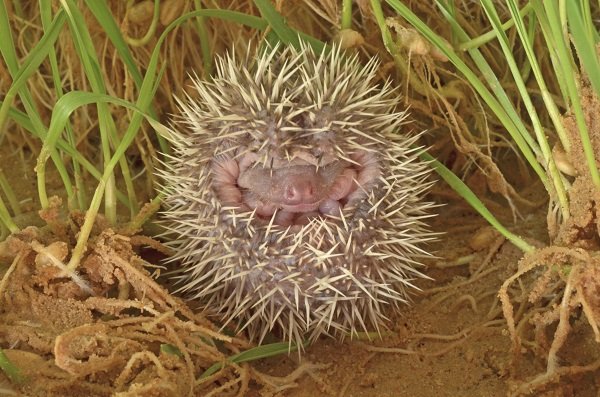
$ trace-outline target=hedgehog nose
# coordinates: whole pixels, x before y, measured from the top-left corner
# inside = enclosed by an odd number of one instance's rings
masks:
[[[286,204],[291,205],[307,203],[312,203],[315,198],[315,189],[313,183],[308,180],[292,180],[285,188],[283,197]]]

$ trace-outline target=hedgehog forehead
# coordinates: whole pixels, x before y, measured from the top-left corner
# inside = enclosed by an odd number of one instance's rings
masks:
[[[271,159],[292,161],[296,158],[309,158],[317,165],[323,165],[336,160],[346,160],[355,153],[362,151],[382,152],[386,150],[383,138],[377,131],[371,131],[353,123],[333,122],[324,117],[304,114],[297,115],[295,119],[270,119],[250,122],[242,121],[233,122],[219,128],[217,137],[210,139],[215,155],[219,155],[227,153],[254,153],[264,166],[269,166]]]

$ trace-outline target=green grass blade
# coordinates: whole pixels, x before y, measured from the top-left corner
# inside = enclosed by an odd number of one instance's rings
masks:
[[[19,66],[18,59],[12,36],[8,15],[4,2],[0,2],[0,39],[0,51],[10,74],[13,80],[19,71]],[[36,135],[43,139],[47,133],[46,128],[40,117],[31,95],[27,89],[24,88],[19,91],[19,96]],[[51,157],[65,188],[68,199],[72,198],[74,193],[70,178],[62,159],[58,152],[52,151]]]
[[[11,186],[2,169],[0,169],[0,188],[3,192],[15,216],[21,214],[20,204]]]
[[[10,214],[2,198],[0,198],[0,221],[11,233],[15,233],[19,231],[19,230],[18,226],[14,223]]]
[[[351,29],[352,25],[352,0],[342,0],[342,5],[341,28],[342,29]]]
[[[164,343],[160,345],[160,349],[161,353],[164,353],[176,356],[180,358],[183,358],[183,353],[175,346],[171,344],[164,344]]]
[[[518,248],[525,252],[531,252],[535,248],[529,244],[520,237],[514,234],[504,227],[465,183],[440,162],[426,152],[422,152],[421,158],[430,163],[432,167],[448,185],[462,197],[486,220],[497,230]]]
[[[20,127],[33,134],[36,134],[32,123],[29,117],[24,113],[13,107],[10,107],[9,112],[9,117],[19,125]],[[2,106],[2,102],[0,100],[0,106]]]
[[[539,148],[524,126],[498,80],[494,76],[493,72],[480,53],[475,48],[469,52],[481,65],[482,73],[488,81],[494,92],[503,98],[502,103],[496,99],[479,78],[477,74],[472,70],[468,66],[452,48],[424,22],[418,17],[406,6],[398,0],[387,0],[388,4],[405,19],[422,35],[445,55],[457,68],[482,98],[499,120],[505,127],[515,142],[522,154],[545,186],[548,187],[548,179],[544,170],[538,162],[536,154],[540,152]],[[456,24],[457,30],[462,30],[457,23]],[[511,116],[506,110],[512,111]],[[532,149],[535,148],[536,153]]]
[[[200,48],[202,56],[204,76],[207,77],[212,75],[212,71],[213,67],[210,40],[207,27],[206,26],[206,18],[202,16],[198,16],[196,19],[196,28],[200,43]],[[194,0],[194,5],[196,10],[200,10],[203,8],[201,0]]]
[[[306,42],[318,53],[322,52],[325,48],[325,44],[319,40],[313,37],[297,31],[289,27],[284,17],[280,14],[277,11],[270,0],[254,0],[254,2],[264,19],[276,34],[281,42],[299,48],[301,39]]]
[[[536,38],[536,35],[538,31],[538,27],[537,20],[535,13],[532,12],[524,16],[519,13],[520,20],[521,18],[524,22],[526,19],[526,33],[527,41],[533,43]],[[524,81],[529,81],[531,74],[531,66],[528,59],[526,58],[521,66],[521,74]],[[531,7],[531,3],[528,3],[527,6]]]
[[[59,138],[56,145],[58,149],[64,152],[74,159],[79,164],[97,180],[100,180],[102,175],[95,166],[84,157],[81,154],[76,148],[65,141]],[[9,113],[11,118],[20,126],[31,133],[34,136],[41,139],[41,137],[37,135],[36,131],[29,117],[24,113],[16,109],[11,108]],[[124,196],[122,192],[117,191],[117,197],[122,204],[128,205],[126,196]]]
[[[49,29],[43,35],[39,41],[29,53],[20,67],[13,77],[13,82],[3,98],[3,102],[0,108],[0,143],[3,139],[5,130],[4,126],[6,122],[9,110],[18,92],[25,88],[28,78],[37,71],[40,65],[45,59],[56,41],[65,21],[65,16],[64,12],[58,12]]]
[[[293,343],[281,342],[256,347],[247,350],[238,354],[229,357],[227,361],[231,363],[239,363],[251,361],[296,351],[299,347]],[[200,375],[199,379],[205,378],[215,373],[223,367],[225,363],[215,363]]]
[[[181,23],[190,18],[199,16],[212,18],[216,18],[244,25],[257,30],[264,30],[269,26],[268,22],[261,18],[251,15],[236,11],[217,9],[203,9],[183,15],[170,24],[174,26],[179,26]],[[182,19],[178,21],[181,17]]]
[[[463,50],[467,50],[479,47],[492,40],[496,37],[496,29],[493,29],[479,36],[469,40],[461,43],[458,47],[458,49]],[[532,11],[532,7],[531,3],[527,3],[521,10],[519,14],[523,17],[527,15]],[[505,22],[501,25],[503,31],[507,31],[509,29],[514,26],[514,19],[510,18]]]
[[[567,194],[560,175],[553,158],[551,149],[536,109],[530,96],[525,83],[521,76],[521,72],[512,53],[512,46],[502,27],[500,20],[492,0],[481,0],[481,4],[493,28],[496,32],[498,41],[502,49],[511,72],[520,97],[524,104],[532,123],[536,138],[541,150],[545,167],[549,171],[555,190],[548,192],[552,195],[556,193],[564,219],[569,219],[569,208]],[[541,91],[545,100],[549,100],[547,106],[555,105],[547,89],[533,49],[532,43],[528,42],[527,32],[518,10],[517,4],[512,0],[506,0],[510,8],[515,25]],[[559,127],[563,127],[558,112]]]
[[[98,22],[102,27],[102,29],[112,43],[131,76],[137,88],[140,88],[143,78],[131,53],[128,46],[125,41],[117,24],[114,19],[113,15],[106,2],[93,0],[85,0],[86,5],[92,13]]]
[[[396,47],[389,28],[386,23],[385,16],[383,9],[379,0],[371,0],[370,4],[372,9],[373,15],[378,25],[379,29],[381,33],[383,44],[386,49],[392,56],[396,55],[397,51]],[[407,68],[404,65],[403,68]]]
[[[99,61],[97,57],[96,50],[84,17],[74,0],[59,0],[68,15],[68,21],[73,43],[93,92],[106,95],[106,89]],[[100,137],[100,144],[104,163],[108,162],[111,157],[111,146],[117,146],[120,139],[116,132],[116,126],[109,108],[105,103],[98,103],[97,107]],[[110,224],[116,224],[116,190],[114,174],[107,183],[105,198],[105,215]],[[121,159],[121,165],[128,194],[131,205],[136,205],[137,201],[135,191],[132,184],[126,159]]]
[[[584,21],[582,13],[580,11],[581,1],[573,0],[566,3],[570,31],[573,42],[577,51],[578,56],[597,96],[600,98],[600,64],[596,47],[595,39],[590,30],[585,27],[591,23],[591,21]]]
[[[45,140],[39,155],[36,168],[38,181],[38,189],[42,189],[45,185],[45,165],[54,146],[70,115],[79,107],[100,102],[118,105],[134,111],[140,117],[145,117],[153,127],[159,130],[166,128],[142,111],[139,107],[121,99],[102,94],[77,91],[73,91],[66,94],[58,100],[53,111],[47,139]],[[79,234],[76,246],[72,253],[68,268],[73,271],[77,266],[85,250],[85,246],[100,206],[105,189],[119,160],[124,156],[125,152],[134,139],[138,128],[134,127],[127,130],[105,167],[85,217],[84,223]],[[151,86],[151,94],[157,86]],[[162,75],[162,72],[157,75]]]
[[[21,370],[12,363],[8,358],[2,349],[0,349],[0,368],[7,376],[12,382],[17,383],[22,383],[25,381],[25,377],[22,375]]]
[[[541,151],[538,144],[533,138],[527,129],[506,92],[502,84],[485,58],[478,48],[472,48],[467,51],[479,70],[479,73],[490,88],[495,97],[494,100],[500,105],[498,109],[491,105],[488,99],[484,98],[485,101],[500,120],[510,134],[513,139],[518,144],[521,151],[523,150],[516,139],[522,140],[528,144],[532,152],[537,156],[541,155]],[[447,6],[439,0],[436,0],[438,7],[447,20],[454,28],[455,33],[458,37],[460,41],[467,41],[471,39],[451,13]],[[535,167],[530,161],[530,163],[536,172],[545,174],[541,178],[544,182],[546,179],[546,175],[538,163]],[[500,118],[498,112],[502,112],[502,118]]]
[[[538,61],[538,56],[534,49],[533,42],[523,20],[518,11],[518,3],[514,0],[507,0],[507,4],[513,20],[515,21],[515,27],[521,39],[528,61],[540,90],[544,103],[563,147],[568,151],[570,150],[570,142],[562,122],[562,116],[549,90],[545,81],[544,75]],[[545,135],[535,134],[541,146],[545,140]],[[535,12],[531,17],[536,17]]]
[[[298,35],[292,28],[290,28],[284,18],[277,11],[270,0],[254,0],[254,3],[259,10],[262,17],[266,20],[282,42],[289,44],[299,49],[300,43]]]
[[[142,75],[117,24],[106,2],[93,0],[85,0],[86,4],[114,46],[126,67],[138,89],[142,86]],[[169,147],[165,139],[159,135],[157,135],[158,144],[162,152],[169,153]],[[156,114],[153,108],[149,108],[149,113],[156,119]]]
[[[554,42],[555,40],[550,27],[550,22],[546,13],[545,8],[541,0],[532,0],[530,3],[534,9],[534,13],[540,27],[549,52],[552,66],[554,71],[554,75],[557,80],[564,103],[569,106],[569,100],[567,86],[565,78],[563,75],[557,50],[557,46]]]
[[[560,72],[564,76],[564,80],[568,96],[568,101],[571,105],[571,110],[575,116],[576,121],[586,160],[591,179],[596,188],[600,189],[600,173],[596,165],[595,154],[592,145],[581,102],[580,95],[576,78],[577,74],[572,72],[576,70],[574,63],[567,34],[563,30],[564,15],[555,2],[549,1],[542,4],[538,3],[538,9],[535,11],[545,12],[548,18],[550,33],[552,35],[559,62]]]
[[[18,63],[16,53],[14,46],[14,41],[6,7],[6,5],[3,1],[0,5],[0,36],[3,40],[0,40],[0,54],[2,54],[4,60],[11,74],[15,74],[18,68]]]
[[[77,205],[73,202],[68,203],[68,208],[75,208],[84,209],[87,203],[86,192],[80,165],[74,157],[71,158],[73,169],[73,176],[75,180],[76,188]],[[55,48],[50,48],[48,55],[55,92],[58,98],[63,96],[61,71],[59,69]],[[52,26],[52,5],[51,0],[39,0],[40,15],[44,32],[47,32]],[[72,147],[76,147],[77,143],[74,131],[71,124],[67,123],[66,130],[67,140]],[[62,8],[58,13],[63,13]]]

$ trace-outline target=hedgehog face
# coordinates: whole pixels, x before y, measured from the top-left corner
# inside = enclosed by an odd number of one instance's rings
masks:
[[[243,211],[255,211],[258,220],[269,221],[273,218],[273,223],[280,226],[303,225],[316,217],[340,217],[340,212],[345,206],[354,204],[367,195],[367,190],[376,184],[380,173],[375,154],[364,151],[358,151],[350,156],[349,160],[330,160],[326,163],[317,158],[308,151],[296,151],[290,160],[272,157],[267,161],[268,167],[264,167],[256,153],[242,153],[238,160],[227,156],[214,160],[211,165],[213,185],[219,199],[228,206],[237,208]]]
[[[375,329],[385,323],[387,312],[407,300],[407,290],[415,277],[424,277],[418,270],[419,259],[427,253],[419,246],[432,238],[423,221],[432,205],[421,198],[430,186],[428,166],[419,160],[418,135],[408,136],[401,131],[407,113],[396,110],[400,103],[388,84],[376,84],[377,61],[361,65],[356,56],[347,56],[334,47],[328,54],[316,55],[310,47],[273,49],[239,60],[234,55],[219,60],[213,82],[195,81],[199,99],[182,101],[183,129],[169,137],[174,147],[163,175],[166,212],[162,213],[176,252],[172,259],[182,266],[176,273],[182,291],[223,315],[225,324],[236,321],[252,338],[261,341],[268,331],[275,330],[291,341],[313,340],[322,334],[344,336]]]

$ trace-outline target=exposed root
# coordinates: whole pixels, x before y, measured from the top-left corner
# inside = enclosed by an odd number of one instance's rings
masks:
[[[553,382],[557,382],[561,377],[568,376],[572,376],[588,372],[593,372],[600,369],[600,359],[599,359],[590,364],[582,366],[565,366],[556,368],[554,371],[542,373],[531,380],[525,383],[520,384],[513,392],[514,395],[530,394],[548,384]]]
[[[433,357],[440,356],[461,345],[477,333],[487,328],[494,327],[498,327],[503,324],[503,320],[495,320],[475,325],[452,335],[434,334],[416,334],[411,336],[410,339],[413,339],[408,349],[392,347],[385,347],[369,345],[359,342],[356,343],[368,351],[382,353],[388,353],[410,355],[416,355],[424,357]],[[424,339],[430,339],[449,342],[445,347],[435,351],[426,351],[416,350],[412,346]]]
[[[296,378],[319,366],[306,365],[284,378],[270,377],[253,371],[247,363],[241,365],[228,362],[227,357],[249,347],[248,342],[222,334],[215,325],[202,316],[194,313],[181,301],[173,297],[150,277],[145,261],[135,253],[134,247],[148,244],[147,238],[122,236],[107,229],[92,237],[77,273],[65,273],[65,263],[70,253],[69,245],[43,229],[29,228],[5,241],[0,257],[11,265],[0,280],[0,344],[11,361],[22,370],[27,380],[23,385],[14,385],[29,396],[55,396],[78,395],[103,396],[196,396],[247,395],[252,380],[262,386],[261,392],[268,393],[296,386]],[[209,377],[201,378],[202,373],[214,363],[224,363],[224,368]]]
[[[269,386],[274,394],[292,388],[297,387],[297,381],[303,376],[307,374],[311,374],[316,370],[323,370],[328,368],[331,364],[316,364],[308,362],[304,362],[298,366],[295,370],[286,376],[280,377],[265,374],[255,369],[251,369],[251,371],[257,381],[261,384]]]
[[[559,380],[563,376],[568,376],[597,370],[600,366],[600,361],[585,365],[560,366],[559,352],[567,341],[571,328],[570,319],[576,309],[581,306],[598,342],[598,307],[590,304],[590,296],[586,291],[596,291],[600,286],[599,270],[600,262],[598,255],[586,250],[552,246],[537,251],[525,257],[520,264],[520,270],[504,282],[499,292],[503,312],[506,319],[513,347],[513,366],[512,370],[514,381],[513,394],[518,395],[531,393]],[[546,353],[546,371],[524,381],[519,380],[517,374],[517,365],[525,346],[538,354]],[[522,281],[527,274],[541,267],[546,267],[545,271],[537,275],[527,293]],[[511,299],[508,288],[518,280],[522,296]],[[528,341],[526,333],[528,329],[525,325],[535,321],[535,329],[534,340]],[[546,339],[547,328],[558,322],[550,343]],[[521,301],[520,307],[515,314],[512,301]],[[529,305],[542,304],[533,308]]]

